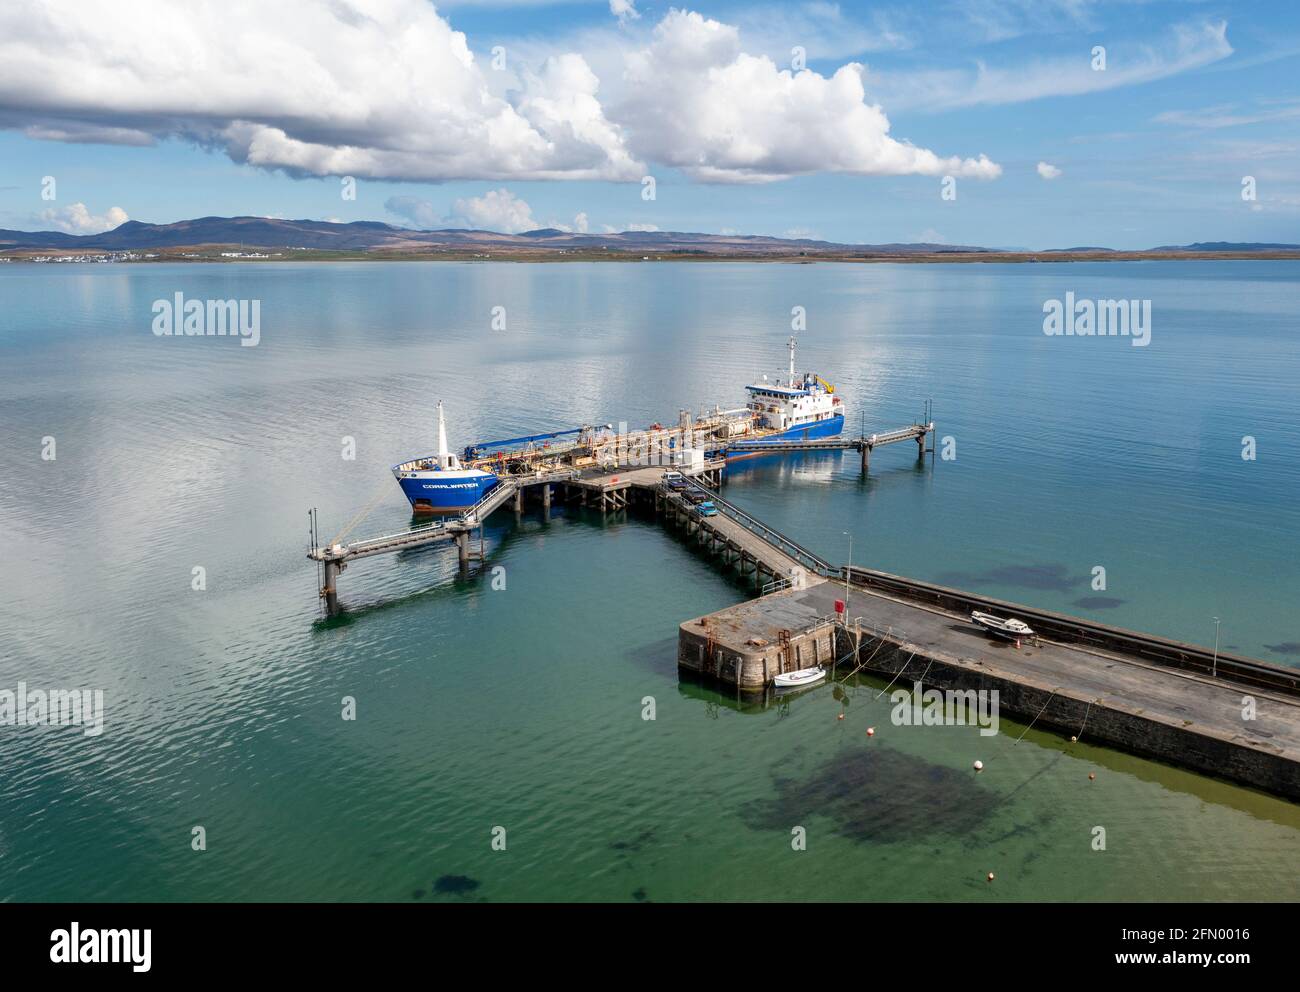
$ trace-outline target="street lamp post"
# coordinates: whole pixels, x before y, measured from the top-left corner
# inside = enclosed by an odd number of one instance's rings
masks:
[[[1221,620],[1217,617],[1213,617],[1216,627],[1215,642],[1212,669],[1212,677],[1217,677],[1217,657],[1219,646],[1219,637]]]
[[[847,619],[849,598],[850,578],[850,573],[852,561],[852,554],[853,538],[851,533],[847,532],[841,532],[849,539],[848,556],[848,561],[845,568],[845,611],[843,621],[847,631]]]

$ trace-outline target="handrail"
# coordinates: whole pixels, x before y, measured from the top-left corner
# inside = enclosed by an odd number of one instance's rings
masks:
[[[683,477],[686,482],[710,497],[716,507],[725,512],[731,518],[801,564],[822,575],[839,574],[839,569],[835,568],[815,554],[747,512],[734,505],[692,477]]]
[[[307,557],[317,560],[344,558],[365,553],[389,544],[400,546],[407,543],[417,543],[450,533],[454,524],[469,527],[478,523],[480,518],[491,512],[524,485],[541,484],[575,478],[578,473],[572,469],[529,476],[505,477],[472,507],[459,514],[452,520],[440,521],[411,528],[405,531],[382,535],[345,544],[338,555],[332,554],[332,546],[313,548]]]
[[[933,424],[916,424],[907,427],[850,438],[838,438],[834,437],[801,439],[736,439],[723,444],[721,450],[735,451],[750,450],[783,450],[790,451],[824,449],[851,449],[865,447],[869,448],[917,438],[933,431]]]

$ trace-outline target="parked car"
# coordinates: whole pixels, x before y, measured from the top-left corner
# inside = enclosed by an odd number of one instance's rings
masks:
[[[696,508],[701,515],[706,516],[718,515],[718,510],[711,501],[706,500],[698,504]]]
[[[684,492],[691,491],[693,488],[690,483],[683,480],[677,480],[666,483],[669,489],[676,492]]]
[[[683,494],[684,498],[693,503],[698,505],[709,501],[707,496],[703,493],[693,489]]]
[[[683,477],[680,472],[673,470],[664,471],[662,478],[664,482],[670,484],[683,481]]]

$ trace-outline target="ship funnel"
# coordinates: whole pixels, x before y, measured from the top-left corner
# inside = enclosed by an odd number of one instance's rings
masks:
[[[438,449],[437,454],[440,465],[446,467],[449,454],[445,424],[442,402],[440,400],[437,405],[438,419]]]

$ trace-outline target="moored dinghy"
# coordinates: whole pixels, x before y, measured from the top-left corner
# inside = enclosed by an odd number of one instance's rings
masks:
[[[826,672],[824,668],[819,666],[780,674],[774,676],[774,685],[778,688],[793,688],[813,685],[825,678]]]

